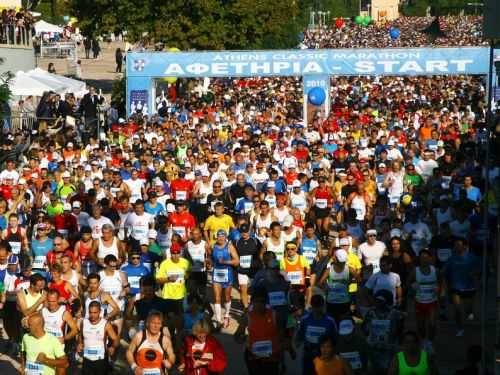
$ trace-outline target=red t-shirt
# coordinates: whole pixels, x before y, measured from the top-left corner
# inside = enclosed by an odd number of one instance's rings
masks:
[[[301,150],[297,149],[295,152],[295,156],[297,159],[298,160],[307,160],[309,155],[309,151],[305,148]]]
[[[195,217],[188,212],[184,212],[180,214],[176,212],[170,214],[168,219],[169,223],[174,229],[174,231],[176,227],[183,227],[186,234],[189,230],[192,230],[196,225]]]
[[[57,290],[59,293],[60,297],[67,301],[69,301],[71,297],[71,293],[67,291],[66,290],[65,288],[68,281],[62,279],[59,283],[51,282],[48,285],[48,289],[53,290]]]
[[[177,179],[173,181],[172,182],[170,186],[170,187],[173,199],[178,200],[189,200],[191,195],[194,183],[191,181],[184,179]]]

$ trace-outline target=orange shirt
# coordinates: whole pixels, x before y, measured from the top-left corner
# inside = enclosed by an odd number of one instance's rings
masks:
[[[419,129],[420,135],[420,141],[425,141],[430,139],[431,137],[431,133],[433,129],[432,127],[426,127],[424,126]]]
[[[336,354],[331,360],[326,361],[317,356],[314,360],[315,371],[317,375],[347,375],[349,368],[347,362],[338,356]]]

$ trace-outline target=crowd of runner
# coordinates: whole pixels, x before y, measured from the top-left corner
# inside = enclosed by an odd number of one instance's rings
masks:
[[[7,155],[29,136],[30,148],[20,156],[6,161],[0,173],[0,311],[9,355],[20,358],[24,374],[60,374],[69,366],[81,366],[83,375],[109,374],[118,355],[124,356],[135,375],[176,373],[199,375],[222,373],[230,360],[216,332],[231,333],[244,348],[242,354],[250,375],[285,373],[285,358],[300,361],[303,374],[437,374],[433,343],[439,318],[455,321],[458,340],[463,336],[469,320],[475,320],[473,302],[477,287],[484,239],[499,213],[496,192],[484,190],[485,179],[497,187],[499,172],[498,159],[494,159],[488,172],[484,167],[485,84],[479,76],[455,77],[360,77],[332,79],[331,114],[324,119],[319,112],[309,124],[302,123],[302,82],[297,79],[215,79],[206,87],[200,82],[178,83],[157,99],[159,114],[147,119],[141,112],[102,127],[99,138],[72,128],[50,137],[42,126],[31,135],[5,134],[1,150]],[[416,331],[408,330],[409,320],[416,320]],[[483,222],[486,201],[490,220]]]
[[[326,28],[312,29],[305,31],[303,44],[309,48],[372,48],[391,47],[415,47],[438,46],[442,47],[457,46],[470,46],[485,45],[489,43],[482,39],[482,17],[476,16],[447,16],[440,18],[440,26],[443,34],[435,39],[422,31],[432,24],[434,17],[401,17],[395,20],[382,23],[373,22],[368,25],[358,24],[353,20],[345,19],[337,23],[341,27],[337,27],[334,20],[331,27]],[[391,37],[391,28],[399,29],[399,36],[395,38]]]

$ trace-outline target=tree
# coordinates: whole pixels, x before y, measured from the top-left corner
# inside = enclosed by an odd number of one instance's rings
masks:
[[[0,77],[0,120],[3,120],[10,115],[9,99],[11,99],[12,93],[10,89],[10,83],[14,75],[9,71],[4,73]],[[0,64],[3,64],[4,60],[0,57]]]

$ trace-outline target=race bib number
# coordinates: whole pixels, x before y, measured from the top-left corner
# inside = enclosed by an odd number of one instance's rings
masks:
[[[267,197],[264,199],[268,202],[270,207],[272,208],[276,207],[276,198],[272,197],[274,198]]]
[[[140,282],[141,276],[130,276],[129,278],[128,276],[128,281],[131,288],[138,289],[140,288]]]
[[[176,191],[176,199],[179,200],[186,200],[187,198],[187,192],[185,191]]]
[[[437,252],[438,259],[442,262],[447,262],[450,257],[451,257],[452,253],[452,249],[448,248],[444,249],[438,249]]]
[[[142,369],[143,375],[161,375],[161,370],[156,368],[152,369]]]
[[[172,228],[174,232],[181,236],[181,237],[185,237],[186,231],[185,227],[180,226],[176,226]]]
[[[146,229],[143,227],[134,226],[133,228],[134,236],[139,238],[146,237],[147,235],[147,229]]]
[[[400,200],[400,196],[398,195],[393,195],[389,196],[390,203],[393,204],[398,204]]]
[[[33,263],[32,268],[37,269],[45,269],[46,263],[46,256],[38,255],[40,256],[35,256],[34,259]]]
[[[252,344],[252,353],[256,356],[261,358],[270,357],[272,354],[272,343],[270,340],[258,341]]]
[[[18,254],[20,253],[21,249],[21,242],[19,242],[9,241],[9,245],[10,243],[12,253],[17,255]]]
[[[167,272],[167,274],[168,278],[175,277],[175,282],[180,283],[182,283],[184,280],[184,274],[183,272],[175,271],[169,271],[171,272]]]
[[[349,297],[347,287],[346,285],[339,283],[335,283],[330,286],[329,287],[327,295],[327,302],[331,304],[336,304],[345,303],[349,302]]]
[[[227,269],[214,269],[214,274],[213,279],[214,277],[214,282],[219,283],[227,283],[229,280],[229,270]]]
[[[292,285],[300,285],[302,284],[303,276],[303,272],[301,271],[293,271],[291,272],[287,272],[287,274],[288,278]]]
[[[441,186],[444,190],[448,190],[450,188],[451,180],[452,182],[452,177],[450,176],[442,176],[441,181]]]
[[[252,255],[243,255],[245,256],[240,256],[240,267],[244,269],[247,269],[251,267],[252,257]]]
[[[274,307],[277,306],[283,306],[287,304],[287,300],[286,297],[285,292],[281,291],[277,291],[275,292],[269,292],[268,295],[269,302],[270,306]]]
[[[378,343],[384,343],[388,341],[390,330],[390,324],[391,324],[390,320],[375,320],[377,319],[371,321],[371,331],[372,335],[371,336],[374,341]]]
[[[105,355],[104,350],[104,348],[96,347],[90,347],[88,348],[84,348],[84,358],[86,358],[93,361],[101,359],[103,359]]]
[[[25,370],[25,375],[42,375],[44,371],[44,365],[38,362],[34,361],[26,361]]]
[[[304,257],[305,257],[309,264],[312,264],[315,259],[316,255],[316,253],[311,251],[308,251],[303,253]]]
[[[377,189],[380,194],[384,194],[386,191],[386,189],[383,183],[384,182],[378,182],[377,185]]]
[[[68,236],[69,231],[66,229],[58,229],[59,234],[60,234],[65,238],[69,237]]]
[[[252,202],[245,202],[244,205],[244,213],[247,214],[251,212],[254,206]]]
[[[110,193],[111,193],[113,197],[116,197],[117,194],[120,190],[120,188],[111,187],[110,189]]]
[[[323,209],[327,208],[328,203],[327,199],[316,199],[316,200],[315,204],[318,208]]]
[[[326,331],[327,330],[323,327],[308,326],[306,330],[305,337],[308,342],[314,344],[318,344],[319,340],[319,339]]]
[[[357,370],[362,368],[362,364],[361,359],[359,352],[346,352],[344,353],[340,353],[340,356],[346,360],[351,366],[352,370]]]
[[[436,286],[434,285],[419,285],[417,298],[420,303],[428,303],[433,302],[437,300]]]

